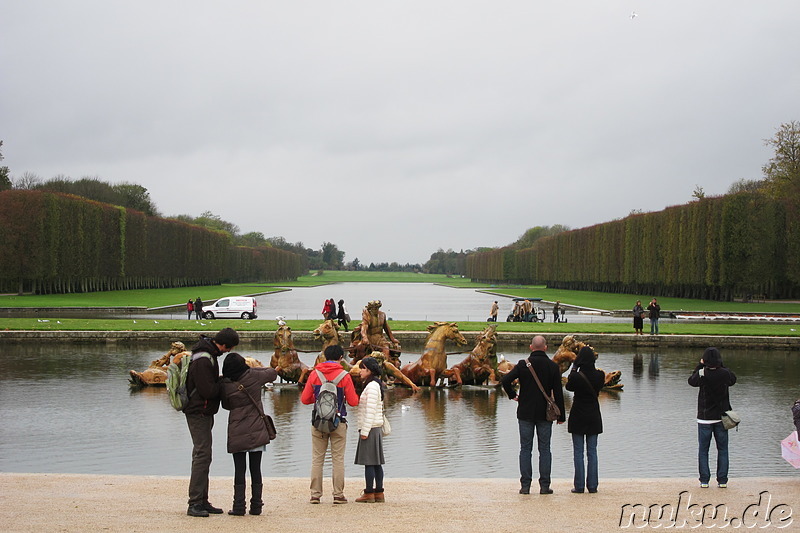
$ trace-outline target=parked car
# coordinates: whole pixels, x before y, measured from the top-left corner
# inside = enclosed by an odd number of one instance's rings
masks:
[[[238,296],[236,297],[225,297],[217,300],[214,304],[203,306],[202,311],[202,316],[207,319],[224,318],[239,318],[247,320],[257,318],[257,304],[255,298],[249,297]]]

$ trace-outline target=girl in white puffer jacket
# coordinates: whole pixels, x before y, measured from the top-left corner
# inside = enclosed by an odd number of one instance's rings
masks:
[[[381,368],[377,360],[372,357],[365,357],[361,362],[360,374],[362,381],[365,385],[359,400],[358,411],[358,427],[359,439],[355,457],[355,464],[365,466],[365,474],[366,486],[362,495],[354,501],[360,503],[385,502],[383,484],[384,474],[382,465],[385,463],[382,444],[383,406],[383,392],[384,386],[380,380]]]

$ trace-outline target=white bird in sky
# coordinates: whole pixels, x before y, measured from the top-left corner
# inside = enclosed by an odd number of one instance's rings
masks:
[[[638,15],[635,11],[633,11],[630,16],[631,21],[632,20],[635,19]]]

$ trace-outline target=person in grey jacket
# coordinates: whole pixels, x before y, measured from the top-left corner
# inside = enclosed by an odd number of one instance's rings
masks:
[[[222,383],[223,389],[222,406],[229,411],[227,449],[233,456],[234,466],[234,491],[233,508],[227,514],[240,516],[245,514],[245,493],[246,489],[245,478],[248,457],[250,466],[251,488],[250,515],[260,515],[263,505],[262,494],[263,484],[261,472],[261,456],[270,440],[266,425],[261,397],[261,390],[266,383],[275,381],[278,372],[272,368],[250,368],[239,353],[229,353],[225,358],[222,371],[223,377]]]
[[[728,389],[735,384],[737,379],[734,373],[723,365],[721,354],[717,348],[711,347],[706,349],[699,363],[687,381],[690,386],[699,388],[697,406],[699,480],[701,488],[708,488],[710,479],[709,458],[709,449],[712,435],[716,443],[717,457],[716,479],[720,488],[727,488],[729,464],[728,443],[728,431],[724,428],[721,419],[723,413],[731,409]]]

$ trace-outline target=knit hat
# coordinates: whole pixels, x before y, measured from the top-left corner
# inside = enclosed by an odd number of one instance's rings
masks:
[[[225,358],[222,371],[223,376],[233,381],[237,381],[249,368],[246,363],[244,358],[239,354],[231,351]]]
[[[717,368],[722,366],[722,359],[721,355],[719,351],[716,347],[709,347],[704,351],[702,359],[706,367],[713,368]]]
[[[594,367],[596,355],[593,349],[589,346],[583,346],[580,350],[576,359],[574,362],[575,367]]]

